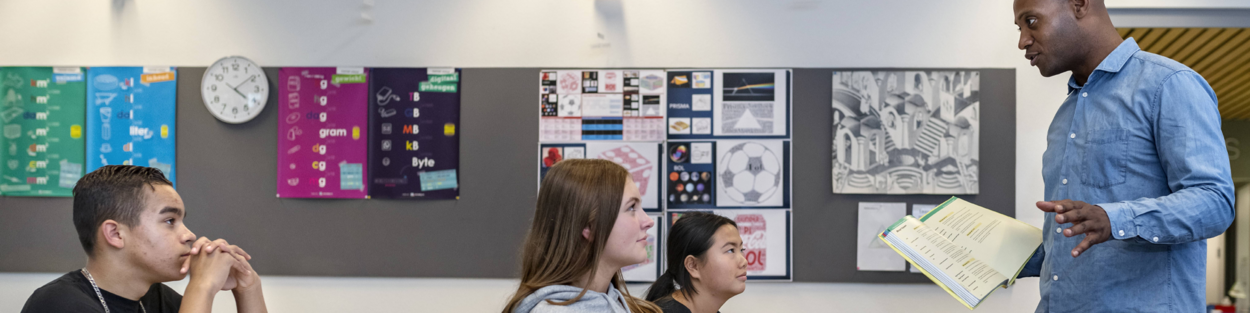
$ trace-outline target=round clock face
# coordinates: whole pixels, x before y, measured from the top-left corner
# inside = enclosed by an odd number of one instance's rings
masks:
[[[221,58],[205,71],[202,81],[201,94],[206,107],[213,116],[224,122],[235,124],[249,121],[258,115],[263,109],[267,101],[269,90],[267,77],[261,68],[250,60],[237,56]]]

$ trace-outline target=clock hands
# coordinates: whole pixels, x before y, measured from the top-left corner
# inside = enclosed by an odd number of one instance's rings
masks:
[[[254,81],[256,76],[256,75],[253,74],[248,78],[242,81],[238,84],[234,86],[229,86],[227,83],[227,86],[232,88],[233,92],[234,91],[238,94],[245,99],[248,99],[247,96],[242,93],[243,92],[238,91],[238,88],[250,81]]]
[[[236,89],[246,83],[250,81],[254,81],[256,76],[255,73],[248,78],[242,81],[238,84],[234,86],[229,86],[233,89]]]

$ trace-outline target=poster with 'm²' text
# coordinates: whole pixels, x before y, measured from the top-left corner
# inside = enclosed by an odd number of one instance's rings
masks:
[[[0,67],[0,126],[3,130],[0,142],[0,194],[7,196],[72,196],[72,190],[83,173],[85,140],[83,136],[85,95],[84,73],[80,67],[55,68],[49,67]]]

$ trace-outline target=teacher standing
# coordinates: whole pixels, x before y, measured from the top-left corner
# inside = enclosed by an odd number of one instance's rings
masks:
[[[1043,160],[1045,199],[1036,206],[1046,213],[1042,245],[1019,276],[1040,276],[1041,299],[1036,312],[1202,312],[1205,308],[1206,239],[1222,234],[1233,221],[1233,187],[1216,96],[1203,77],[1179,62],[1141,50],[1133,39],[1123,40],[1113,26],[1103,0],[1015,0],[1013,21],[1020,29],[1019,48],[1045,78],[1071,71],[1067,97],[1050,124]]]

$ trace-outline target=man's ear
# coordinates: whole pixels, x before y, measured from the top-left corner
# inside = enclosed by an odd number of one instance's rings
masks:
[[[1089,13],[1091,2],[1090,4],[1090,0],[1069,0],[1068,6],[1073,10],[1074,15],[1078,20],[1084,18]]]
[[[699,261],[695,256],[691,255],[687,255],[683,262],[687,272],[688,272],[692,279],[701,279],[701,275],[699,271],[698,262]]]
[[[99,229],[100,232],[97,234],[103,243],[118,249],[124,248],[124,239],[128,236],[127,232],[129,231],[128,227],[121,224],[114,220],[110,219],[103,222]]]
[[[589,227],[587,227],[583,229],[582,233],[583,237],[589,241],[592,241],[591,231]]]

